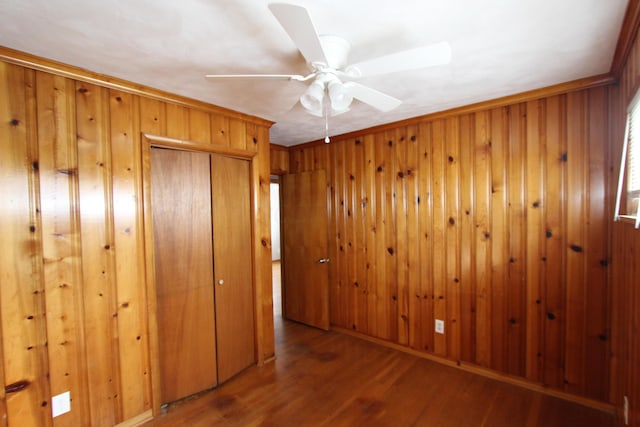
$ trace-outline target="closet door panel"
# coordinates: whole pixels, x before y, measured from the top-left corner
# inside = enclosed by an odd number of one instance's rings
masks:
[[[213,201],[215,298],[218,374],[218,382],[223,382],[255,362],[253,284],[251,246],[252,248],[251,227],[250,170],[248,161],[217,155],[211,155],[211,176]]]
[[[162,402],[171,402],[212,387],[217,383],[215,337],[212,237],[210,162],[209,154],[174,150],[153,148],[151,152],[151,188],[159,336],[161,389]]]

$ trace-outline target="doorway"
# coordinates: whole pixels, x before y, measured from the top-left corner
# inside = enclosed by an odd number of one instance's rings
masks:
[[[270,191],[271,213],[272,266],[272,279],[274,322],[276,327],[281,324],[282,316],[282,279],[281,239],[281,223],[280,190],[280,176],[271,175]]]

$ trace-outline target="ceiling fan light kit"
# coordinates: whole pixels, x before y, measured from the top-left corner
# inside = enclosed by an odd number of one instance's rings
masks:
[[[353,96],[349,87],[341,82],[332,71],[324,71],[319,73],[315,79],[299,99],[301,104],[310,114],[321,117],[328,113],[332,116],[340,114],[347,111],[353,100]],[[330,111],[324,111],[325,104],[324,99],[328,93]]]
[[[300,98],[300,102],[302,106],[312,114],[318,116],[322,116],[323,106],[323,101],[325,88],[323,83],[316,79],[307,89],[304,94]]]
[[[337,79],[328,82],[328,89],[329,97],[331,101],[331,108],[338,114],[348,109],[351,104],[353,100],[353,96],[345,85]]]
[[[299,101],[303,108],[312,115],[325,118],[326,142],[328,142],[328,117],[348,112],[354,98],[383,112],[389,111],[400,105],[402,101],[372,88],[353,81],[358,78],[447,64],[451,61],[451,50],[448,43],[443,42],[391,54],[350,65],[348,61],[351,44],[343,38],[335,35],[318,35],[308,12],[304,7],[285,3],[271,3],[268,7],[295,44],[305,59],[311,71],[307,76],[288,74],[258,74],[206,75],[208,79],[249,78],[260,78],[293,80],[303,82],[312,81],[304,93],[300,96]]]

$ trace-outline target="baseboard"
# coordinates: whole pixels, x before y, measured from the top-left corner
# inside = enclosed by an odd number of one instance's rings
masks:
[[[274,355],[268,357],[264,359],[264,361],[258,366],[263,366],[276,361],[276,357],[275,353]]]
[[[150,409],[136,416],[116,425],[116,427],[132,427],[139,426],[153,419],[152,409]]]
[[[406,353],[441,364],[499,381],[524,388],[575,403],[598,410],[614,414],[617,410],[613,404],[576,395],[548,387],[538,383],[521,378],[498,372],[466,362],[453,360],[427,353],[402,345],[366,335],[362,333],[339,327],[332,326],[331,330],[371,342]]]

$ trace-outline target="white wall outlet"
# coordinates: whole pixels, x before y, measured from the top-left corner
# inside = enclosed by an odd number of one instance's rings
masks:
[[[65,413],[70,412],[71,408],[70,397],[70,393],[71,392],[67,391],[60,394],[56,395],[52,397],[52,406],[51,404],[52,412],[52,417],[56,417]]]
[[[444,320],[435,319],[435,332],[439,334],[444,334]]]
[[[624,419],[625,425],[629,425],[628,415],[629,411],[629,404],[628,397],[626,396],[624,396]]]

